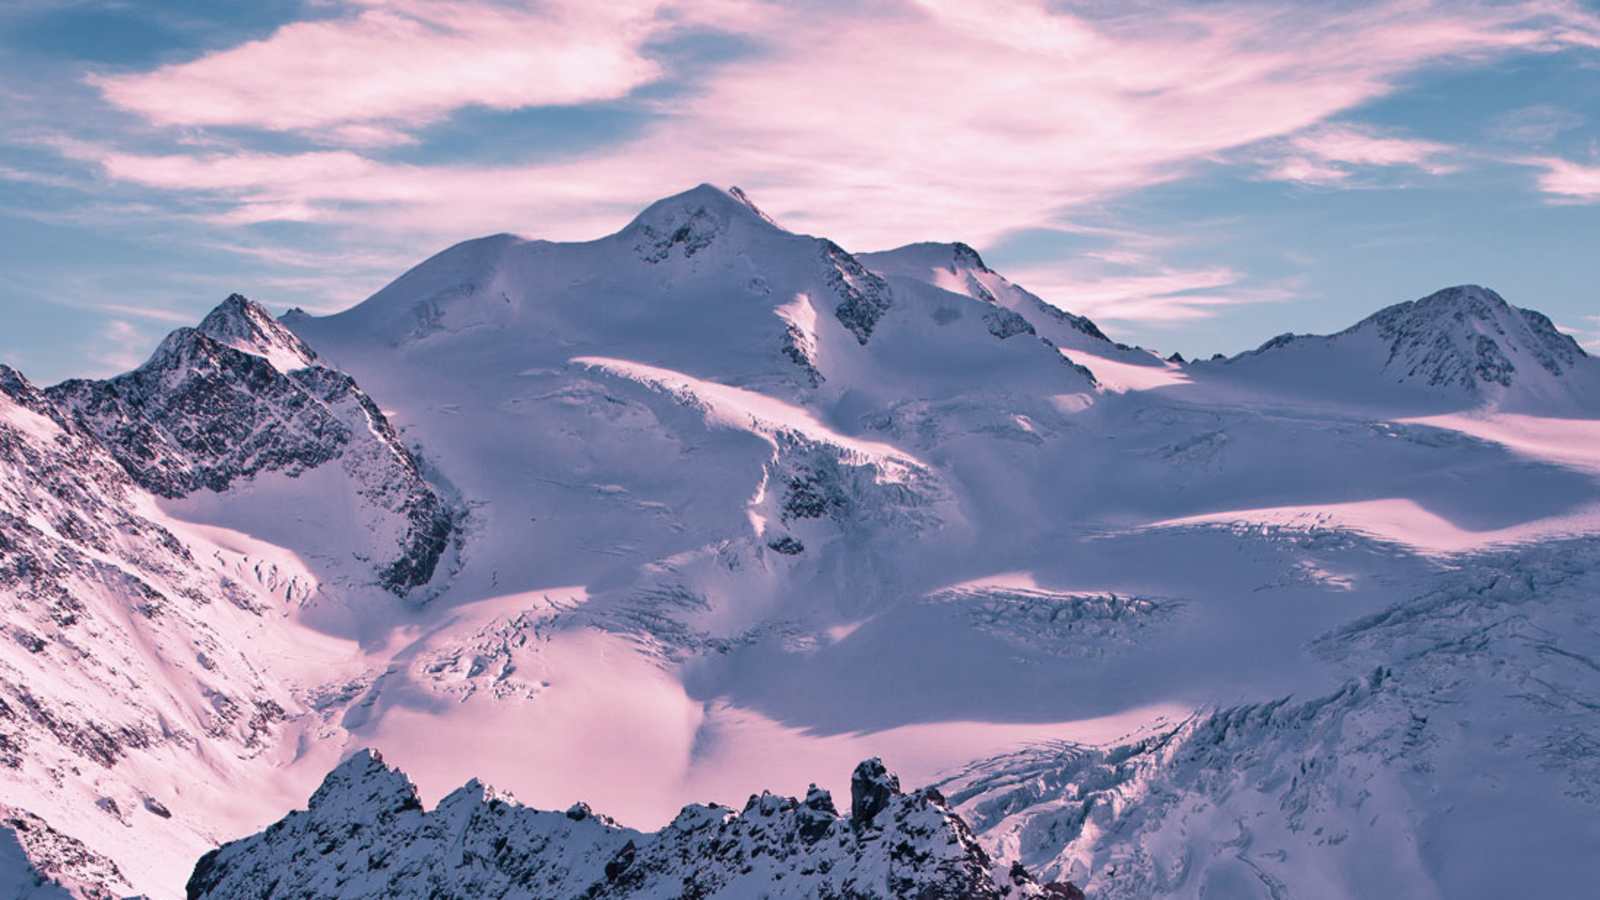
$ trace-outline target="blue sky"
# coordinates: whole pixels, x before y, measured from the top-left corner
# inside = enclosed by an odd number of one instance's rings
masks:
[[[1057,305],[1092,316],[1115,338],[1190,355],[1240,351],[1282,331],[1336,331],[1384,305],[1460,282],[1487,283],[1516,304],[1541,309],[1595,351],[1600,343],[1600,8],[1585,2],[1278,4],[1224,0],[1189,4],[998,2],[762,3],[749,0],[501,3],[490,0],[274,0],[250,4],[14,0],[0,9],[0,165],[0,357],[41,383],[132,368],[170,328],[192,323],[229,292],[240,291],[272,307],[333,311],[359,301],[423,257],[464,238],[501,231],[576,240],[611,232],[649,201],[704,181],[741,186],[780,223],[866,251],[918,240],[965,240],[992,265]]]

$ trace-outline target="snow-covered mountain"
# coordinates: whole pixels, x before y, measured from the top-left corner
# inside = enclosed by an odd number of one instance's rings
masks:
[[[1247,379],[1268,382],[1316,396],[1334,396],[1391,406],[1401,399],[1448,408],[1485,405],[1510,411],[1561,414],[1575,409],[1592,414],[1600,382],[1600,362],[1591,358],[1571,336],[1561,333],[1541,312],[1512,306],[1493,290],[1474,285],[1449,287],[1423,298],[1387,307],[1342,332],[1328,336],[1283,334],[1255,350],[1227,360],[1222,365],[1242,371]]]
[[[194,327],[171,332],[147,362],[132,372],[104,381],[71,380],[48,390],[48,396],[102,441],[134,479],[151,492],[173,500],[204,494],[194,505],[231,506],[242,492],[271,514],[287,518],[282,507],[318,510],[326,546],[349,546],[349,553],[369,562],[378,583],[399,595],[432,581],[446,552],[453,525],[450,508],[422,477],[418,464],[377,406],[348,375],[318,363],[311,349],[249,299],[233,294]],[[270,536],[305,529],[305,515],[296,515],[280,529],[266,529]]]
[[[1084,895],[1068,883],[1040,884],[1019,865],[996,865],[935,789],[906,793],[877,758],[862,762],[851,776],[851,808],[841,816],[827,791],[812,785],[803,799],[753,794],[740,812],[717,804],[687,806],[659,831],[644,833],[625,827],[579,803],[562,813],[534,810],[474,780],[425,811],[415,786],[371,751],[360,751],[331,772],[304,810],[294,812],[264,832],[216,849],[200,861],[187,886],[189,898],[255,898],[286,888],[313,896],[352,898],[440,897],[643,898],[712,897],[881,898],[1080,898]]]
[[[1600,395],[1593,361],[1540,317],[1470,288],[1391,308],[1332,338],[1298,338],[1226,361],[1184,364],[1111,341],[1095,324],[1010,282],[962,244],[922,244],[866,255],[784,229],[737,192],[703,186],[655,203],[619,233],[577,244],[494,236],[449,247],[342,314],[273,319],[240,297],[170,337],[144,367],[110,380],[11,390],[7,518],[0,521],[6,628],[0,663],[36,696],[149,737],[103,765],[67,767],[74,743],[6,696],[27,746],[0,802],[9,808],[29,878],[176,897],[202,849],[255,832],[293,807],[338,760],[403,786],[356,750],[373,746],[417,781],[406,808],[322,856],[279,857],[362,808],[320,805],[213,857],[196,877],[219,894],[259,889],[258,873],[293,868],[296,883],[384,885],[401,868],[362,869],[388,852],[418,872],[452,872],[465,828],[484,850],[462,876],[496,891],[533,872],[583,892],[632,839],[642,897],[658,895],[724,832],[771,849],[812,807],[774,798],[687,836],[668,827],[686,803],[738,804],[754,792],[807,798],[811,780],[843,797],[856,761],[880,756],[911,784],[936,785],[1006,885],[1012,863],[1102,896],[1481,896],[1535,885],[1555,895],[1595,881],[1595,771],[1593,547],[1600,530]],[[452,790],[478,777],[547,810],[589,803],[623,823],[582,822]],[[828,863],[853,871],[880,850],[842,841]],[[500,858],[493,842],[524,824],[542,843]],[[51,559],[64,588],[45,597],[30,586],[38,559]],[[61,596],[83,604],[104,626],[56,622]],[[166,599],[120,587],[103,562]],[[710,887],[748,883],[709,863]],[[255,728],[250,710],[270,700],[279,710]],[[174,815],[140,813],[146,794]],[[1486,852],[1499,821],[1516,830]]]
[[[0,366],[0,615],[0,767],[0,805],[5,807],[4,831],[37,873],[87,896],[119,895],[160,883],[227,831],[258,820],[259,813],[228,793],[232,776],[269,771],[281,760],[294,729],[289,722],[303,707],[285,679],[303,662],[331,656],[315,634],[298,634],[277,619],[309,577],[289,557],[244,536],[202,532],[167,516],[100,442],[15,371]]]

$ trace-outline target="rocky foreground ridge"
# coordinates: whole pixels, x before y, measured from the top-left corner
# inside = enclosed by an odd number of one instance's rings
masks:
[[[1070,883],[1040,884],[1020,866],[996,865],[938,791],[930,788],[907,793],[877,758],[862,762],[853,773],[849,814],[839,814],[829,793],[813,786],[804,799],[753,794],[740,812],[717,804],[687,806],[669,825],[653,833],[626,828],[580,803],[563,812],[535,810],[474,780],[449,795],[432,810],[424,810],[415,786],[373,750],[357,752],[329,774],[304,810],[293,812],[261,833],[228,844],[202,857],[186,887],[190,899],[276,897],[283,888],[305,898],[516,897],[563,898],[776,897],[843,898],[1083,898]]]

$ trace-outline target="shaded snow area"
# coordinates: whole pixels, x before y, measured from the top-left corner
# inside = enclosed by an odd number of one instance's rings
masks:
[[[1600,365],[1540,315],[1471,285],[1388,307],[1338,335],[1284,337],[1236,358],[1190,363],[1114,342],[1090,321],[1011,283],[964,244],[922,244],[866,255],[781,228],[739,194],[705,186],[655,203],[618,234],[569,245],[498,235],[447,248],[346,313],[273,319],[237,295],[125,376],[39,388],[0,368],[0,888],[25,896],[364,896],[644,897],[711,896],[1470,897],[1587,895],[1600,873]]]

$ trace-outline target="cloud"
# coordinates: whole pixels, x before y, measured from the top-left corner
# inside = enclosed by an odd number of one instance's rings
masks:
[[[1575,328],[1563,328],[1562,330],[1574,336],[1585,350],[1592,354],[1600,355],[1600,315],[1590,315],[1583,317],[1585,325]]]
[[[810,5],[725,3],[704,11],[638,2],[609,10],[562,3],[533,10],[471,3],[372,3],[345,17],[286,26],[266,39],[147,73],[97,78],[108,99],[160,126],[256,125],[349,144],[345,148],[287,154],[180,144],[159,152],[131,152],[108,143],[71,152],[100,166],[107,178],[216,203],[213,221],[233,227],[287,219],[418,234],[442,241],[502,229],[555,238],[586,238],[620,225],[646,201],[701,181],[742,185],[786,226],[827,234],[856,249],[886,246],[941,233],[982,244],[1016,228],[1060,223],[1065,212],[1131,190],[1181,177],[1203,160],[1266,141],[1285,140],[1296,155],[1279,174],[1326,182],[1353,165],[1445,166],[1437,145],[1320,123],[1391,91],[1401,78],[1426,66],[1595,43],[1600,29],[1580,8],[1549,2],[1465,4],[1410,1],[1272,9],[1245,1],[1103,15],[1033,0],[1005,0],[976,8],[950,0],[819,10]],[[648,102],[654,122],[626,140],[553,162],[485,166],[393,162],[363,151],[464,106],[513,107],[616,97],[664,74],[643,50],[651,38],[689,21],[733,30],[761,50],[710,66],[682,90]]]
[[[350,15],[288,24],[263,39],[148,72],[89,76],[111,103],[161,126],[239,126],[312,133],[330,141],[357,146],[388,145],[412,140],[404,129],[430,123],[463,106],[503,109],[575,104],[619,98],[660,76],[660,66],[642,53],[643,44],[663,27],[654,3],[625,0],[597,4],[564,0],[528,7],[462,0],[360,0]]]
[[[1591,203],[1600,202],[1600,164],[1585,164],[1554,157],[1537,157],[1522,160],[1523,164],[1543,169],[1537,177],[1537,187],[1555,202],[1576,203]]]
[[[1110,272],[1075,261],[1061,265],[1024,267],[1008,270],[1008,277],[1057,307],[1104,322],[1149,323],[1173,323],[1214,317],[1228,308],[1246,304],[1283,301],[1294,295],[1286,286],[1247,286],[1242,274],[1226,267],[1180,268],[1157,266],[1139,273]]]
[[[104,312],[179,325],[194,325],[196,320],[192,314],[160,307],[129,304],[106,303],[94,305],[94,308]],[[124,322],[112,322],[113,325],[126,327],[130,329],[133,327]]]
[[[1436,175],[1455,171],[1456,167],[1444,159],[1452,153],[1452,147],[1436,142],[1384,134],[1371,128],[1347,124],[1314,127],[1280,142],[1267,153],[1265,176],[1270,179],[1325,186],[1347,183],[1361,168],[1380,167],[1405,167]]]
[[[1495,118],[1486,129],[1488,135],[1498,140],[1527,145],[1537,145],[1546,144],[1565,132],[1578,127],[1584,123],[1584,118],[1576,113],[1550,104],[1536,104],[1509,111]]]
[[[97,370],[95,376],[103,377],[131,370],[142,363],[148,351],[149,338],[135,326],[124,320],[114,319],[106,322],[95,334],[86,347],[86,355]]]

